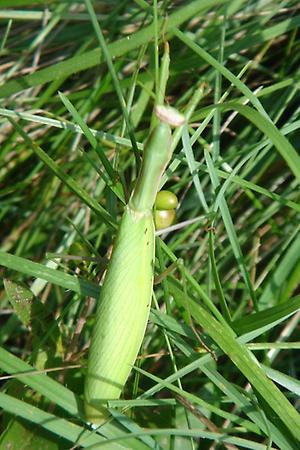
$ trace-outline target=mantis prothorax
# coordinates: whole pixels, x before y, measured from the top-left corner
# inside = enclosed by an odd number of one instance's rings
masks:
[[[151,301],[153,284],[153,270],[155,254],[155,234],[152,211],[159,186],[160,180],[171,157],[171,126],[179,126],[183,124],[185,118],[173,108],[158,105],[155,110],[159,122],[150,135],[145,145],[142,162],[142,166],[133,192],[123,214],[103,285],[101,291],[89,352],[87,373],[85,384],[85,411],[87,420],[96,424],[100,424],[108,418],[109,414],[105,406],[108,400],[118,399],[129,375],[136,358],[142,342],[148,319]]]

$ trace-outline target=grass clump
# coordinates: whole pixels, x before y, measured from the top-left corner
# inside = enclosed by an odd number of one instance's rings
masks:
[[[299,445],[299,353],[299,281],[300,277],[299,192],[300,170],[299,143],[299,43],[297,32],[300,23],[299,2],[202,0],[186,2],[50,2],[7,0],[1,2],[0,148],[1,244],[0,259],[3,288],[1,292],[0,365],[2,372],[0,448],[24,448],[191,449],[235,448],[295,450]],[[155,122],[153,107],[164,102],[175,107],[186,116],[187,124],[174,132],[174,156],[160,185],[178,196],[175,225],[156,232],[155,288],[149,322],[143,345],[121,399],[107,404],[114,418],[95,431],[84,419],[82,404],[87,351],[94,320],[96,302],[121,216],[137,175],[144,143]],[[170,62],[165,51],[168,42]]]

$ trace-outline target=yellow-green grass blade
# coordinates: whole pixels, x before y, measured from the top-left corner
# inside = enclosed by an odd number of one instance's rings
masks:
[[[55,64],[51,66],[33,73],[7,82],[0,86],[0,97],[3,98],[28,88],[56,80],[87,69],[97,65],[103,61],[103,55],[99,48],[81,54],[76,56]],[[174,26],[178,26],[192,17],[213,7],[229,3],[229,0],[195,0],[172,12],[163,26],[163,18],[159,22],[159,26],[163,29],[165,33],[171,30]],[[154,27],[152,23],[138,31],[131,36],[127,36],[108,45],[111,58],[116,58],[138,48],[142,45],[151,42],[153,35]]]
[[[265,134],[270,140],[283,159],[284,159],[297,180],[300,184],[300,157],[294,147],[283,134],[274,124],[272,121],[267,119],[259,113],[259,112],[248,106],[242,105],[236,102],[227,102],[229,103],[209,106],[202,109],[200,114],[195,114],[193,120],[198,120],[206,116],[208,112],[215,108],[219,109],[223,112],[234,110],[241,114]]]
[[[20,382],[41,394],[46,398],[69,413],[76,421],[78,427],[73,423],[63,420],[64,426],[69,427],[69,431],[65,430],[62,435],[67,439],[76,440],[78,445],[78,437],[80,436],[80,445],[85,446],[92,445],[91,438],[95,438],[93,442],[100,442],[95,431],[91,432],[80,425],[84,422],[83,405],[80,397],[45,373],[41,373],[32,366],[4,349],[0,347],[0,368],[20,381]],[[42,427],[47,428],[48,421],[43,420],[48,416],[42,416],[45,412],[41,410],[32,410],[32,413],[29,412],[31,405],[21,402],[17,399],[7,397],[1,399],[1,405],[7,412],[12,408],[14,414],[17,410],[19,415],[33,422],[39,423]],[[108,440],[116,438],[120,440],[124,433],[122,429],[114,421],[101,426],[101,435]],[[122,448],[127,448],[131,450],[139,450],[148,448],[141,440],[127,437],[122,444]],[[60,417],[53,415],[47,418],[53,422],[52,432],[59,432],[58,428],[56,424],[59,424]],[[150,448],[154,448],[155,442],[149,443]],[[108,449],[114,448],[110,441]],[[135,431],[139,428],[135,424]],[[21,411],[21,406],[24,413],[24,417]],[[128,430],[131,423],[128,423]],[[146,440],[149,441],[150,437]]]
[[[108,226],[115,227],[113,220],[109,213],[93,198],[89,195],[87,191],[81,187],[77,181],[75,180],[63,170],[61,168],[51,157],[26,134],[20,125],[11,118],[9,120],[25,142],[34,152],[49,169],[72,191],[104,221]]]
[[[59,270],[54,269],[42,264],[31,261],[28,259],[17,256],[7,252],[0,251],[0,265],[7,268],[36,278],[37,277],[52,283],[57,286],[60,286],[67,290],[70,290],[84,296],[90,296],[96,298],[99,296],[99,288],[96,284],[79,277],[65,273]]]
[[[203,308],[190,298],[188,304],[189,311],[193,318],[227,355],[248,380],[256,391],[263,397],[270,407],[276,413],[275,420],[280,419],[294,436],[295,438],[300,439],[300,416],[284,395],[265,374],[259,363],[250,350],[243,344],[237,341],[235,333],[229,327],[225,327]],[[184,309],[186,306],[185,302],[181,303],[181,299],[177,296],[176,300]]]
[[[12,414],[18,412],[18,416],[30,421],[55,434],[73,443],[85,447],[92,445],[102,445],[104,449],[111,449],[120,450],[124,447],[115,443],[107,443],[105,438],[70,422],[55,415],[44,411],[36,407],[11,396],[1,393],[0,394],[0,406],[4,409]]]

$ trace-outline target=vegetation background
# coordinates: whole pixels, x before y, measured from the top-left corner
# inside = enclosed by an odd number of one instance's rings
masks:
[[[1,292],[0,364],[1,372],[1,449],[215,449],[298,449],[300,437],[299,400],[299,282],[300,278],[299,189],[300,176],[299,137],[299,114],[300,6],[298,1],[253,0],[129,1],[55,1],[1,0],[0,21],[0,127],[1,277],[4,283]],[[176,225],[158,234],[155,269],[157,281],[149,324],[140,355],[121,400],[109,403],[114,418],[96,431],[83,420],[82,399],[85,365],[99,286],[112,246],[117,225],[136,176],[136,166],[153,121],[153,106],[161,100],[160,63],[167,41],[170,47],[170,72],[164,101],[185,113],[188,124],[176,133],[174,158],[162,183],[179,197]]]

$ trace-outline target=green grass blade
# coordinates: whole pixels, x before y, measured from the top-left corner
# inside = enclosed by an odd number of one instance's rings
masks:
[[[206,201],[196,168],[196,165],[191,145],[187,126],[185,125],[183,128],[182,139],[183,147],[186,157],[195,188],[202,206],[205,213],[209,213],[209,208]]]
[[[4,98],[17,92],[64,77],[71,75],[95,66],[103,62],[101,52],[98,48],[78,56],[69,59],[33,73],[7,82],[0,88],[0,98]],[[171,14],[166,23],[165,32],[171,30],[174,26],[178,26],[196,14],[203,12],[218,5],[226,4],[230,0],[196,0],[184,6]],[[112,59],[121,56],[151,41],[153,36],[153,24],[151,24],[127,38],[127,37],[121,39],[107,46]],[[159,26],[162,26],[162,21],[159,21]]]
[[[116,93],[118,97],[122,112],[126,125],[127,129],[132,145],[133,150],[135,155],[136,161],[137,166],[139,166],[140,159],[138,149],[131,122],[129,115],[127,110],[125,101],[117,74],[114,67],[111,54],[107,45],[106,44],[101,28],[94,11],[92,4],[90,0],[84,0],[91,19],[92,24],[94,28],[95,33],[98,40],[105,60],[109,69],[114,85]]]
[[[258,309],[258,305],[255,293],[251,282],[243,255],[230,213],[227,203],[224,197],[219,199],[219,206],[224,224],[231,244],[232,250],[238,264],[251,299],[256,310]],[[220,183],[217,175],[209,152],[206,149],[204,152],[207,164],[208,169],[213,187],[214,191],[216,192],[220,185]]]
[[[16,377],[20,381],[40,393],[48,399],[65,410],[70,414],[84,422],[83,413],[83,407],[81,399],[74,394],[73,392],[45,374],[38,373],[32,366],[18,358],[4,349],[0,347],[0,368],[4,371]],[[61,435],[74,442],[76,435],[78,440],[78,434],[72,434],[72,430],[82,436],[82,440],[81,445],[87,446],[94,442],[99,442],[99,436],[79,426],[70,423],[51,414],[51,419],[54,423],[54,429],[48,429],[60,435],[61,430],[60,426],[62,422],[67,429],[67,434]],[[6,397],[2,399],[2,407],[13,413],[18,410],[18,416],[22,416],[21,411],[28,411],[30,405],[19,400]],[[125,435],[118,425],[114,423],[108,423],[101,427],[101,434],[108,439]],[[146,448],[141,441],[132,439],[130,442],[126,439],[125,444],[120,448],[128,448],[138,450]],[[41,410],[33,410],[32,411],[33,416],[32,421],[43,426],[43,420],[36,422],[42,418],[45,418],[47,413]],[[24,418],[29,420],[30,415]],[[87,441],[84,439],[87,435]],[[98,439],[92,441],[89,439]]]
[[[121,185],[116,183],[117,174],[114,170],[110,162],[103,151],[98,144],[95,137],[85,122],[76,109],[67,97],[63,93],[59,92],[59,96],[67,109],[72,115],[74,119],[80,127],[82,131],[94,150],[99,157],[104,167],[105,171],[102,176],[110,189],[111,189],[124,204],[125,200],[124,192]]]
[[[0,265],[18,272],[23,273],[31,277],[40,278],[56,285],[72,291],[84,296],[91,296],[98,299],[100,289],[96,284],[73,275],[67,274],[55,269],[49,268],[39,263],[33,262],[27,259],[4,252],[0,251]]]
[[[266,376],[253,354],[249,351],[245,345],[238,343],[233,332],[225,328],[207,312],[193,301],[189,301],[189,308],[190,312],[194,318],[229,357],[236,366],[245,376],[251,384],[265,400],[286,426],[295,438],[300,439],[300,416],[295,409],[282,393]]]
[[[295,237],[285,253],[281,259],[276,265],[276,269],[272,273],[272,275],[266,284],[264,289],[259,299],[259,304],[263,306],[270,303],[271,298],[273,302],[280,301],[280,296],[281,290],[283,286],[287,281],[295,266],[299,263],[300,257],[300,239],[299,226],[297,231],[295,229]]]
[[[291,315],[296,312],[300,309],[300,294],[286,302],[282,303],[270,308],[268,308],[263,311],[246,316],[236,320],[232,324],[232,325],[236,333],[240,335],[243,335],[267,326],[275,326],[275,324],[287,318]]]
[[[114,221],[108,212],[96,201],[70,176],[63,171],[41,147],[34,143],[18,124],[14,120],[10,118],[10,120],[14,127],[22,137],[24,140],[50,170],[64,183],[88,206],[108,225],[111,227],[115,227]]]
[[[94,433],[66,420],[47,412],[27,403],[3,393],[0,393],[0,404],[3,409],[13,414],[17,411],[18,412],[18,416],[37,424],[43,428],[68,440],[75,444],[85,447],[102,444],[102,448],[108,450],[112,449],[119,450],[124,449],[124,446],[116,443],[107,443],[105,438]]]
[[[0,115],[3,115],[5,117],[15,119],[20,119],[31,122],[43,124],[52,127],[69,130],[74,133],[83,133],[82,129],[77,125],[63,120],[59,120],[42,116],[36,114],[32,114],[24,112],[14,112],[16,111],[0,108]],[[131,143],[129,139],[117,136],[101,131],[88,128],[91,134],[97,138],[102,139],[109,143],[118,144],[122,146],[127,148],[131,148]],[[143,143],[137,143],[139,150],[143,149]]]
[[[258,99],[246,85],[223,65],[219,63],[216,59],[194,42],[186,35],[177,29],[173,29],[174,33],[177,37],[194,51],[198,55],[219,72],[226,78],[244,94],[264,117],[268,117],[268,116],[261,103]]]
[[[267,366],[263,365],[262,364],[262,368],[266,371],[264,372],[275,382],[285,388],[291,392],[296,396],[294,397],[299,397],[300,395],[300,381],[277,370],[275,370]]]
[[[247,428],[257,433],[261,429],[265,434],[268,434],[268,426],[272,432],[274,442],[282,448],[289,450],[294,450],[293,443],[287,439],[285,435],[270,422],[266,424],[266,422],[262,417],[261,413],[254,408],[248,397],[244,395],[216,371],[212,366],[207,364],[207,359],[211,359],[210,354],[206,357],[199,358],[193,369],[200,368],[215,385],[233,402],[244,409],[245,413],[254,423],[247,424]],[[162,389],[166,388],[186,399],[193,404],[212,412],[222,417],[229,414],[219,410],[213,405],[207,403],[197,396],[182,389],[180,389],[172,383],[176,377],[182,376],[182,374],[178,373],[164,380],[135,366],[135,370],[156,382],[156,385],[148,391],[149,392],[158,392]],[[227,419],[231,420],[235,422],[236,418],[228,416]],[[147,392],[141,397],[147,397]],[[240,419],[241,418],[237,418],[238,424]]]
[[[236,110],[250,121],[268,137],[282,157],[283,157],[300,184],[300,157],[295,149],[287,139],[277,128],[271,121],[262,116],[259,112],[252,109],[251,107],[245,106],[235,102],[229,102],[225,104],[216,105],[203,109],[203,113],[212,109],[218,108],[222,111]]]
[[[31,387],[38,392],[64,409],[71,414],[78,417],[82,415],[81,411],[82,407],[81,402],[74,393],[45,374],[36,373],[36,370],[30,365],[7,351],[3,348],[0,348],[0,368],[11,375],[17,375],[17,378],[23,383]]]

